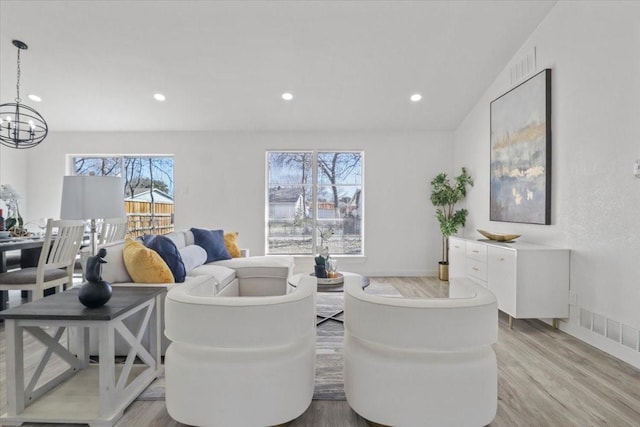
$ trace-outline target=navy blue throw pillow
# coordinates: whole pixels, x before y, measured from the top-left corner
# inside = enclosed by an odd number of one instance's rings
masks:
[[[194,228],[190,228],[194,236],[194,242],[195,244],[204,248],[207,254],[207,258],[206,263],[221,260],[232,259],[224,243],[224,234],[223,230],[210,230]]]
[[[168,266],[172,273],[176,283],[181,283],[185,281],[186,275],[186,270],[181,256],[175,243],[168,237],[160,235],[145,235],[143,239],[144,245],[148,248],[153,250],[158,253]]]

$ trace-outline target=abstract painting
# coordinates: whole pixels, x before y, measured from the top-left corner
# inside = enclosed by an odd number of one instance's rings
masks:
[[[498,221],[540,224],[551,224],[551,69],[545,69],[490,103],[490,221]]]

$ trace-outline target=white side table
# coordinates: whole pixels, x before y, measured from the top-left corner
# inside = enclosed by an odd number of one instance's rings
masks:
[[[84,307],[78,300],[78,286],[67,291],[0,312],[0,318],[5,320],[6,338],[7,412],[0,416],[0,424],[5,425],[19,425],[25,422],[52,423],[81,423],[96,427],[112,426],[122,415],[127,406],[156,378],[162,373],[160,353],[160,313],[158,306],[166,289],[151,287],[114,287],[112,297],[106,305],[91,309]],[[23,335],[25,330],[47,347],[30,379],[25,377],[24,364],[25,349]],[[69,367],[43,384],[35,387],[44,372],[47,376],[47,366],[53,353],[57,354]],[[132,347],[124,363],[116,365],[114,342],[116,331]],[[89,331],[91,327],[96,328],[99,338],[99,364],[89,364]],[[80,355],[73,354],[59,343],[65,330],[77,327],[77,345],[69,347],[80,349]],[[122,321],[139,312],[145,313],[144,319],[137,330],[131,331]],[[150,333],[150,344],[146,347],[140,342],[147,328]],[[133,364],[137,355],[143,364]]]

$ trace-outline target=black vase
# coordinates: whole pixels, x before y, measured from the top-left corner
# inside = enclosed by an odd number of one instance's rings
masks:
[[[79,292],[78,297],[81,303],[87,307],[92,308],[100,307],[101,306],[108,302],[112,295],[112,289],[110,284],[103,280],[90,282],[85,282],[82,286]]]

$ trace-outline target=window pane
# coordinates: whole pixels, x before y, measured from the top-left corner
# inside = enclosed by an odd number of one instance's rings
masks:
[[[282,186],[278,185],[269,189],[269,208],[268,253],[277,254],[312,254],[312,226],[311,222],[312,212],[311,206],[312,186]]]
[[[318,185],[360,185],[362,180],[361,159],[362,156],[360,152],[322,152],[318,154]]]
[[[169,156],[147,157],[132,157],[120,156],[100,157],[95,156],[73,157],[74,175],[119,176],[123,178],[123,198],[128,219],[129,219],[128,236],[133,237],[141,236],[145,234],[165,234],[174,230],[174,158]]]
[[[318,188],[318,219],[335,218],[345,218],[349,216],[360,216],[360,202],[361,186],[323,186]]]
[[[328,246],[330,254],[363,254],[362,219],[362,152],[267,152],[267,221],[268,225],[266,253],[271,254],[294,254],[310,255],[320,252],[321,245]],[[311,166],[317,164],[317,169]]]
[[[312,184],[312,153],[308,152],[271,152],[268,159],[269,169],[268,173],[270,185],[275,184]]]
[[[174,189],[173,176],[174,166],[173,157],[124,157],[124,162],[125,207],[129,220],[130,228],[129,233],[132,237],[147,234],[165,234],[174,230]]]
[[[101,176],[121,176],[121,168],[120,157],[74,157],[73,159],[74,175],[86,176],[90,175]]]
[[[269,188],[269,219],[276,219],[301,220],[313,217],[312,203],[313,195],[311,186],[282,186],[278,185]]]
[[[268,253],[273,254],[293,254],[308,255],[313,254],[312,245],[312,228],[307,221],[302,221],[279,219],[270,219],[268,223]]]
[[[361,229],[361,219],[351,217],[339,220],[327,221],[319,220],[318,224],[317,237],[318,247],[316,251],[319,253],[323,244],[329,248],[329,254],[339,255],[344,254],[359,255],[363,253]],[[321,234],[328,230],[333,231],[333,234],[325,241],[321,238]]]
[[[136,197],[142,193],[146,194],[145,198],[149,200],[153,197],[159,200],[173,202],[174,193],[173,176],[173,157],[124,157],[124,172],[123,177],[125,184],[125,192],[128,197]]]

